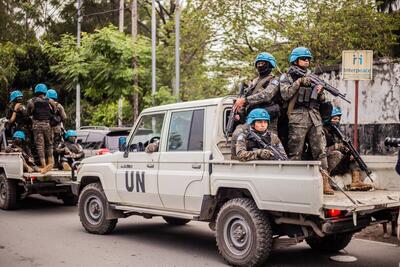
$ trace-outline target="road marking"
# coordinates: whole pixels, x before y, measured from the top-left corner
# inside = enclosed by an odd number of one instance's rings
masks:
[[[388,243],[377,241],[368,240],[359,238],[352,238],[360,241],[361,241],[370,243],[383,245],[393,247],[399,247],[399,245]]]

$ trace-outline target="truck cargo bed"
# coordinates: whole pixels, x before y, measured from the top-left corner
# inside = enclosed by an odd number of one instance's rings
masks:
[[[378,190],[374,190],[372,191],[363,192],[357,191],[345,191],[346,195],[340,191],[335,191],[335,195],[332,196],[328,195],[324,195],[323,200],[323,207],[327,209],[335,209],[351,211],[376,210],[383,208],[400,207],[400,191]]]

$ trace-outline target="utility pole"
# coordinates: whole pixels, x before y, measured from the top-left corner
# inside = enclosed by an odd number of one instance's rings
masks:
[[[133,84],[134,88],[133,97],[133,119],[135,122],[139,115],[139,111],[138,94],[137,90],[139,85],[138,80],[137,68],[138,66],[136,57],[133,57],[132,62],[132,67],[134,72],[133,75]],[[131,25],[132,23],[131,29],[132,41],[134,45],[135,45],[137,38],[138,31],[137,27],[138,19],[137,0],[131,0]]]
[[[180,18],[181,12],[180,1],[176,0],[175,17],[175,83],[174,94],[177,98],[177,101],[181,100],[180,99]]]
[[[155,102],[154,96],[156,92],[156,15],[155,4],[155,0],[152,0],[152,21],[151,25],[152,39],[152,98],[153,104],[154,106]]]
[[[119,31],[122,32],[124,31],[124,0],[120,0],[119,11]],[[123,98],[121,95],[118,101],[118,127],[122,127],[122,116],[123,102]]]
[[[81,109],[80,105],[81,95],[81,90],[79,80],[78,81],[76,87],[76,129],[79,129],[81,125]],[[81,0],[77,0],[77,46],[79,50],[81,38],[81,18],[82,20],[81,13]]]

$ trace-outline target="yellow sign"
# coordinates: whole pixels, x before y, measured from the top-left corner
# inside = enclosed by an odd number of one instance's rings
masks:
[[[343,50],[342,53],[342,76],[344,80],[372,80],[373,58],[373,50]]]

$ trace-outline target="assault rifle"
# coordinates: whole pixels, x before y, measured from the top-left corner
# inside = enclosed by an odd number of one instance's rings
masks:
[[[346,98],[346,94],[343,94],[336,88],[327,83],[314,74],[307,74],[307,71],[297,66],[291,66],[289,70],[289,72],[296,74],[298,76],[302,77],[306,76],[310,78],[312,84],[315,85],[322,85],[324,89],[334,96],[339,97],[345,101],[349,103],[351,103],[351,101],[347,99]],[[314,88],[311,95],[311,99],[317,99],[318,95],[317,90]]]
[[[356,150],[349,139],[345,137],[338,127],[332,124],[330,126],[339,138],[342,141],[349,151],[349,154],[352,155],[362,171],[364,171],[372,182],[374,182],[373,181],[370,175],[371,175],[372,171],[370,170],[369,169],[366,164],[363,160],[360,155]]]
[[[238,113],[233,111],[233,106],[231,112],[232,113],[230,113],[226,128],[225,135],[226,138],[228,138],[228,135],[233,133],[233,132],[235,129],[235,117]],[[238,98],[240,98],[244,96],[245,94],[245,90],[247,89],[244,83],[240,83],[239,88]],[[234,102],[235,104],[235,101]]]
[[[283,154],[278,150],[271,144],[268,144],[263,141],[255,132],[250,129],[249,134],[250,132],[250,137],[255,140],[258,144],[262,146],[262,148],[271,151],[275,159],[280,160],[288,160],[287,156]]]

